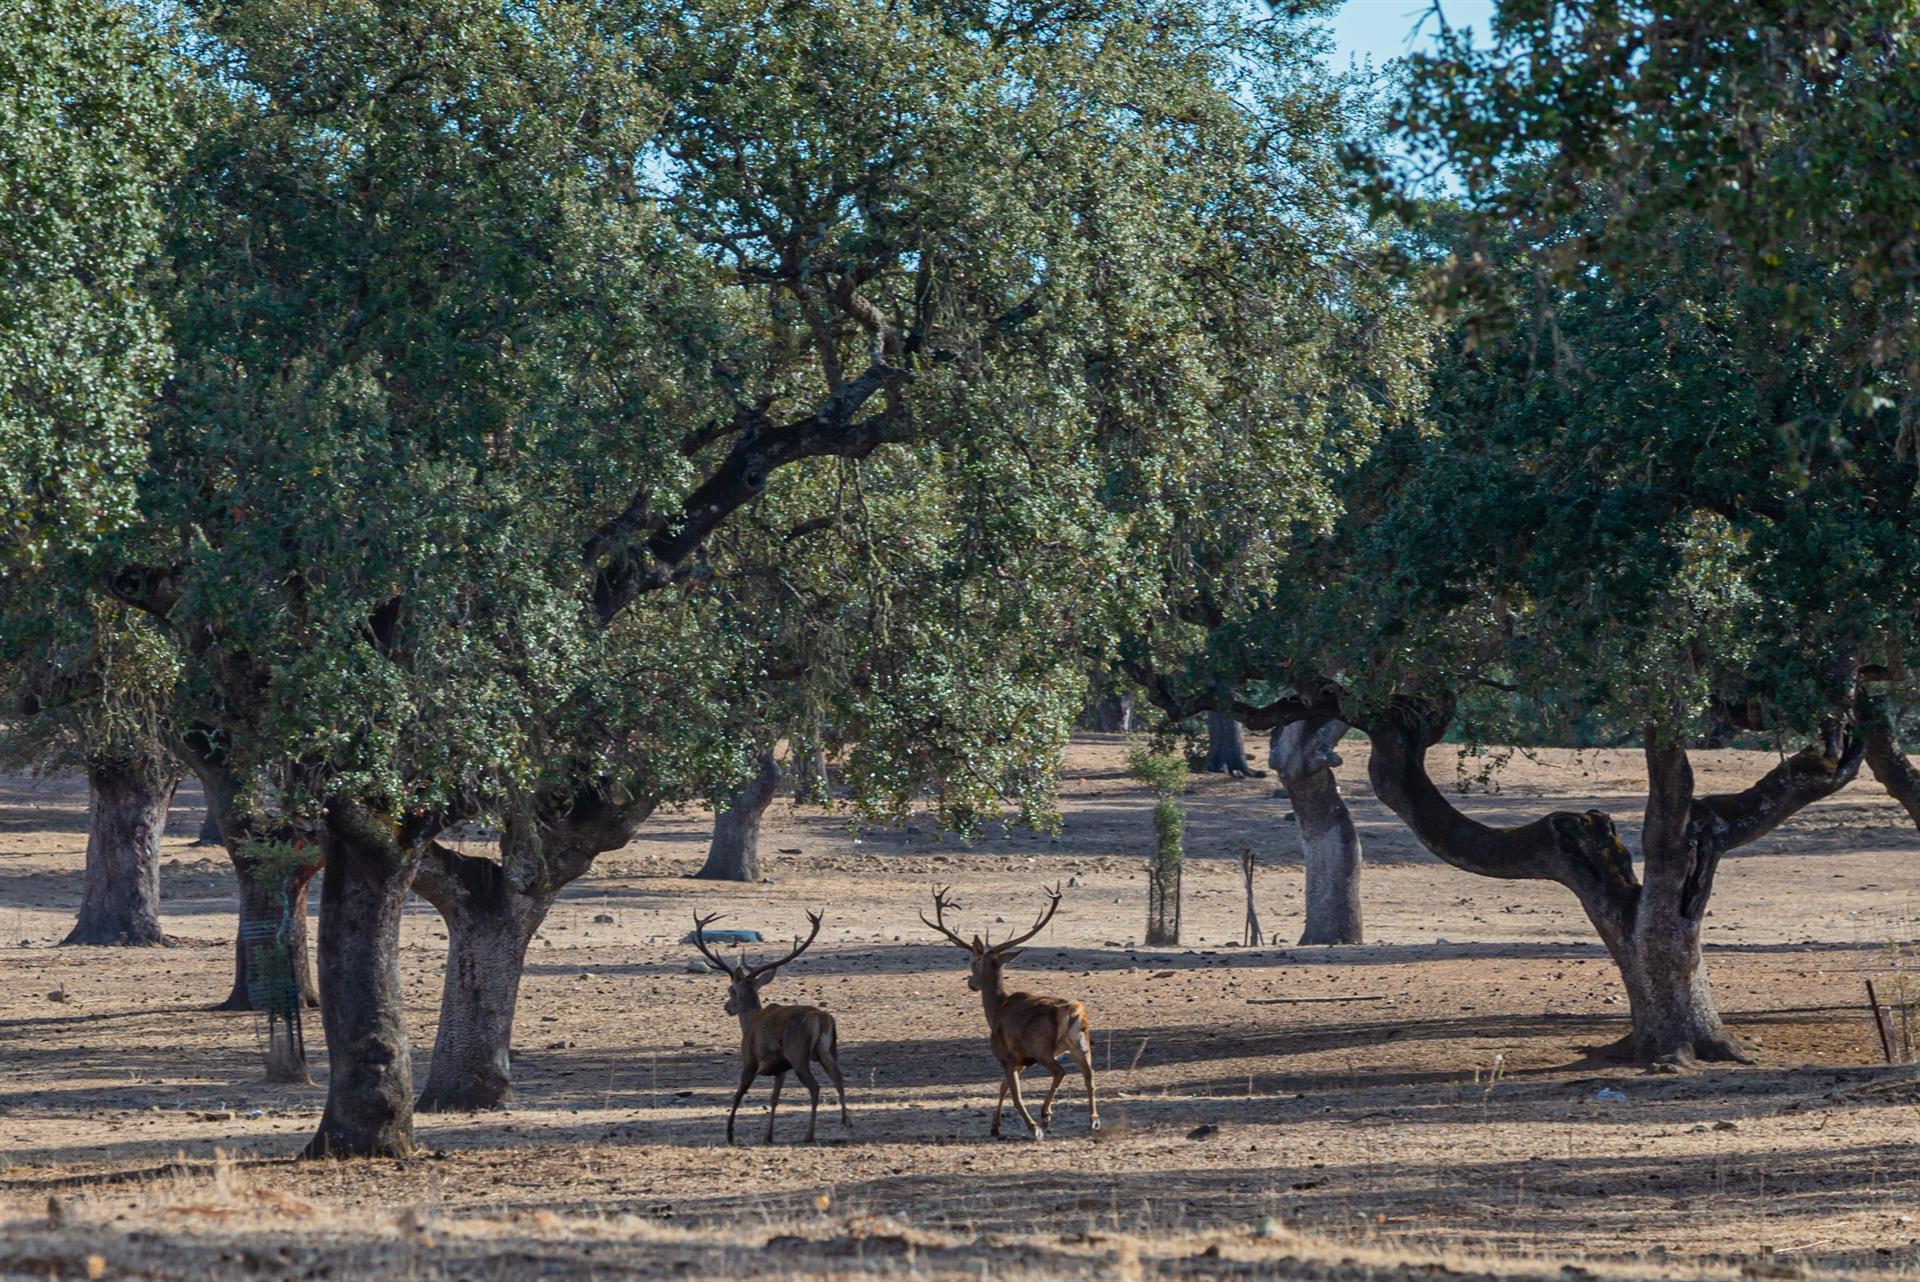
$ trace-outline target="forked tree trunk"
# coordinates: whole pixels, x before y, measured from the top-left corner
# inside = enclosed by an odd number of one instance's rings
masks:
[[[1243,732],[1238,720],[1230,714],[1217,711],[1207,711],[1206,718],[1208,741],[1208,753],[1203,767],[1206,773],[1225,773],[1237,777],[1245,777],[1253,773],[1246,756]]]
[[[1831,734],[1826,745],[1796,754],[1741,793],[1697,797],[1685,748],[1663,744],[1653,730],[1647,731],[1648,799],[1642,835],[1644,882],[1607,814],[1556,812],[1511,829],[1487,826],[1454,809],[1426,774],[1422,758],[1445,729],[1446,711],[1409,701],[1368,724],[1374,747],[1371,770],[1376,793],[1435,855],[1465,870],[1496,878],[1557,881],[1575,894],[1617,964],[1630,1001],[1631,1031],[1612,1048],[1627,1059],[1679,1067],[1701,1060],[1746,1060],[1745,1052],[1728,1032],[1713,1001],[1701,948],[1701,928],[1718,866],[1725,853],[1763,836],[1806,805],[1836,792],[1855,777],[1866,747],[1860,736]]]
[[[761,878],[758,844],[762,819],[778,791],[781,773],[774,749],[768,748],[759,755],[754,776],[732,796],[727,807],[716,816],[713,835],[705,864],[694,876],[704,879],[755,882]]]
[[[439,908],[448,928],[448,947],[438,1028],[427,1078],[416,1106],[420,1112],[477,1111],[501,1108],[510,1102],[512,1082],[511,1045],[518,995],[529,943],[553,904],[552,894],[521,895],[510,892],[496,864],[485,864],[495,871],[488,885],[452,897]]]
[[[88,766],[90,802],[83,895],[77,922],[62,944],[148,946],[168,944],[159,922],[159,855],[167,814],[179,778],[170,764],[149,753],[124,753],[96,758]]]
[[[1275,732],[1269,758],[1292,803],[1305,866],[1305,919],[1301,945],[1357,944],[1363,942],[1361,891],[1362,850],[1356,827],[1340,793],[1334,769],[1342,762],[1335,748],[1348,728],[1344,722],[1330,720],[1294,722]]]
[[[598,854],[624,846],[654,807],[651,799],[611,802],[589,792],[555,804],[541,818],[502,825],[500,861],[469,856],[435,842],[417,868],[413,888],[437,908],[448,927],[448,955],[434,1053],[417,1107],[422,1112],[483,1110],[505,1106],[511,1099],[513,1026],[527,949],[562,889],[587,871]]]
[[[1725,824],[1697,805],[1692,771],[1685,748],[1665,744],[1651,728],[1647,733],[1648,797],[1642,832],[1642,886],[1636,897],[1609,896],[1604,904],[1588,904],[1589,914],[1617,963],[1629,997],[1632,1031],[1616,1045],[1615,1052],[1635,1061],[1686,1067],[1697,1060],[1751,1062],[1723,1024],[1709,988],[1701,943],[1704,918],[1717,869],[1730,835]]]
[[[258,860],[231,849],[228,856],[235,872],[239,921],[235,947],[234,982],[228,997],[215,1009],[241,1011],[257,1009],[250,990],[251,941],[279,924],[285,911],[291,918],[289,962],[299,986],[303,1006],[318,1006],[318,994],[310,963],[308,894],[312,878],[319,870],[318,861],[284,870],[280,875],[286,878],[284,886],[263,875]]]
[[[311,1157],[406,1156],[414,1151],[411,1056],[399,971],[399,930],[417,856],[375,816],[330,811],[323,835],[324,860],[318,954],[322,1017],[328,1052],[328,1088],[323,1117],[305,1152]]]

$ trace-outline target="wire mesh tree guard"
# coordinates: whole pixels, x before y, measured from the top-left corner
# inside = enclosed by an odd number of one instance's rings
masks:
[[[304,1083],[311,1082],[305,1052],[301,1010],[302,996],[294,962],[294,923],[291,893],[281,891],[282,913],[278,921],[255,921],[241,925],[241,946],[247,950],[247,993],[250,1005],[265,1019],[266,1071],[269,1080]]]

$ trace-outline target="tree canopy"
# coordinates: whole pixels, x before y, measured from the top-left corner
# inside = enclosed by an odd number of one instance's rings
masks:
[[[165,361],[164,337],[142,279],[160,246],[160,187],[182,143],[178,103],[162,46],[127,7],[104,0],[7,0],[0,7],[0,254],[0,577],[30,567],[51,551],[80,547],[130,516],[147,400],[157,389]]]

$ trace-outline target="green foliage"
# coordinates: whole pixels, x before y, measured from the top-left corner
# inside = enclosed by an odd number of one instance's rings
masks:
[[[160,243],[158,186],[182,141],[169,76],[160,51],[140,26],[134,6],[107,0],[0,0],[0,225],[0,592],[17,592],[15,577],[52,553],[83,545],[129,516],[141,453],[142,415],[159,382],[164,354],[160,327],[139,283]]]
[[[237,853],[239,857],[252,861],[253,876],[259,884],[274,894],[284,895],[297,880],[312,873],[319,859],[319,851],[315,843],[308,839],[295,838],[291,839],[254,839],[243,842]]]
[[[1168,801],[1184,792],[1189,780],[1189,770],[1184,754],[1156,751],[1150,743],[1135,742],[1128,745],[1128,765],[1131,776],[1146,786],[1158,800]]]
[[[1027,15],[964,6],[820,4],[770,17],[752,6],[547,1],[536,5],[238,2],[203,9],[180,49],[195,70],[196,145],[173,199],[167,306],[180,356],[156,425],[140,523],[117,540],[117,589],[161,620],[189,659],[180,706],[212,718],[247,768],[298,759],[310,806],[334,795],[396,815],[561,813],[578,797],[661,800],[723,793],[747,766],[743,744],[820,725],[852,751],[846,776],[866,810],[890,817],[927,802],[963,832],[1004,808],[1036,826],[1052,822],[1052,768],[1112,601],[1138,596],[1156,515],[1121,499],[1153,488],[1198,511],[1206,463],[1257,453],[1276,500],[1317,502],[1321,455],[1368,431],[1365,395],[1320,410],[1308,349],[1362,351],[1372,313],[1320,270],[1351,234],[1330,184],[1328,129],[1312,88],[1257,71],[1283,30],[1226,5],[1161,2]]]
[[[42,770],[65,769],[107,756],[164,756],[163,739],[181,674],[180,652],[148,616],[80,586],[49,581],[56,565],[71,569],[65,557],[46,562],[14,582],[41,590],[28,600],[8,598],[0,612],[0,669],[8,681],[9,715],[0,722],[0,762]]]
[[[1412,58],[1409,92],[1393,121],[1410,151],[1402,166],[1375,155],[1376,173],[1449,169],[1465,186],[1487,226],[1563,229],[1540,245],[1540,260],[1566,281],[1595,264],[1610,274],[1692,269],[1671,235],[1676,221],[1697,221],[1712,239],[1716,264],[1729,278],[1778,288],[1777,316],[1790,329],[1818,332],[1830,323],[1826,292],[1797,281],[1796,260],[1820,262],[1833,292],[1856,301],[1868,336],[1859,395],[1871,399],[1877,372],[1908,381],[1920,332],[1910,301],[1920,280],[1912,213],[1920,198],[1920,7],[1911,0],[1759,0],[1735,6],[1708,0],[1575,3],[1503,0],[1490,34],[1443,29],[1435,52]],[[1463,280],[1479,270],[1471,249],[1458,260]]]
[[[1156,804],[1154,811],[1155,845],[1154,874],[1160,881],[1163,893],[1170,894],[1176,889],[1178,873],[1183,860],[1183,847],[1184,813],[1181,807],[1170,800],[1163,799]]]
[[[1217,615],[1189,681],[1337,682],[1357,720],[1408,694],[1453,707],[1466,739],[1506,738],[1524,721],[1569,739],[1603,726],[1695,737],[1729,707],[1784,733],[1817,733],[1850,717],[1856,674],[1904,671],[1920,615],[1911,566],[1920,553],[1911,417],[1913,331],[1902,257],[1880,252],[1911,234],[1882,220],[1914,182],[1879,131],[1914,115],[1911,4],[1553,5],[1507,0],[1490,46],[1456,32],[1414,65],[1408,97],[1391,114],[1411,160],[1372,159],[1375,178],[1395,180],[1386,206],[1417,223],[1403,239],[1456,310],[1432,374],[1426,422],[1390,424],[1377,450],[1341,487],[1346,520],[1330,532],[1293,524],[1295,579],[1279,578],[1250,611]],[[1416,201],[1420,169],[1444,163],[1467,187],[1459,203]]]

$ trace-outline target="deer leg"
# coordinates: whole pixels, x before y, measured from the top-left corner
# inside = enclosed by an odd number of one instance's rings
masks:
[[[785,1069],[774,1074],[769,1109],[769,1115],[765,1143],[771,1145],[774,1141],[774,1123],[775,1113],[785,1079]]]
[[[1001,1132],[1001,1124],[1008,1088],[1007,1084],[1012,1071],[1003,1066],[1003,1076],[997,1101],[990,1133],[991,1137],[998,1137]]]
[[[1050,1060],[1046,1064],[1052,1075],[1052,1079],[1043,1103],[1040,1118],[1043,1128],[1050,1128],[1052,1124],[1052,1114],[1055,1095],[1066,1072],[1057,1062]]]
[[[737,1110],[744,1096],[757,1076],[755,1066],[750,1063],[743,1067],[741,1079],[732,1100],[728,1115],[726,1133],[726,1141],[729,1146],[734,1144],[734,1129]]]
[[[1032,1138],[1037,1141],[1045,1138],[1045,1128],[1036,1123],[1024,1103],[1018,1070],[1009,1068],[1007,1082],[1016,1110],[1021,1119],[1028,1125]]]
[[[842,1074],[833,1050],[823,1045],[818,1050],[817,1057],[837,1089],[842,1126],[850,1132],[851,1125],[846,1104]]]
[[[811,1106],[808,1130],[805,1137],[807,1143],[816,1143],[815,1129],[821,1090],[817,1079],[814,1075],[808,1062],[804,1058],[792,1060],[794,1074],[798,1080],[809,1091]]]
[[[1090,1043],[1085,1028],[1078,1028],[1074,1042],[1070,1042],[1070,1054],[1080,1069],[1088,1094],[1090,1121],[1090,1129],[1097,1132],[1101,1126],[1097,1108],[1094,1074],[1092,1069]]]

